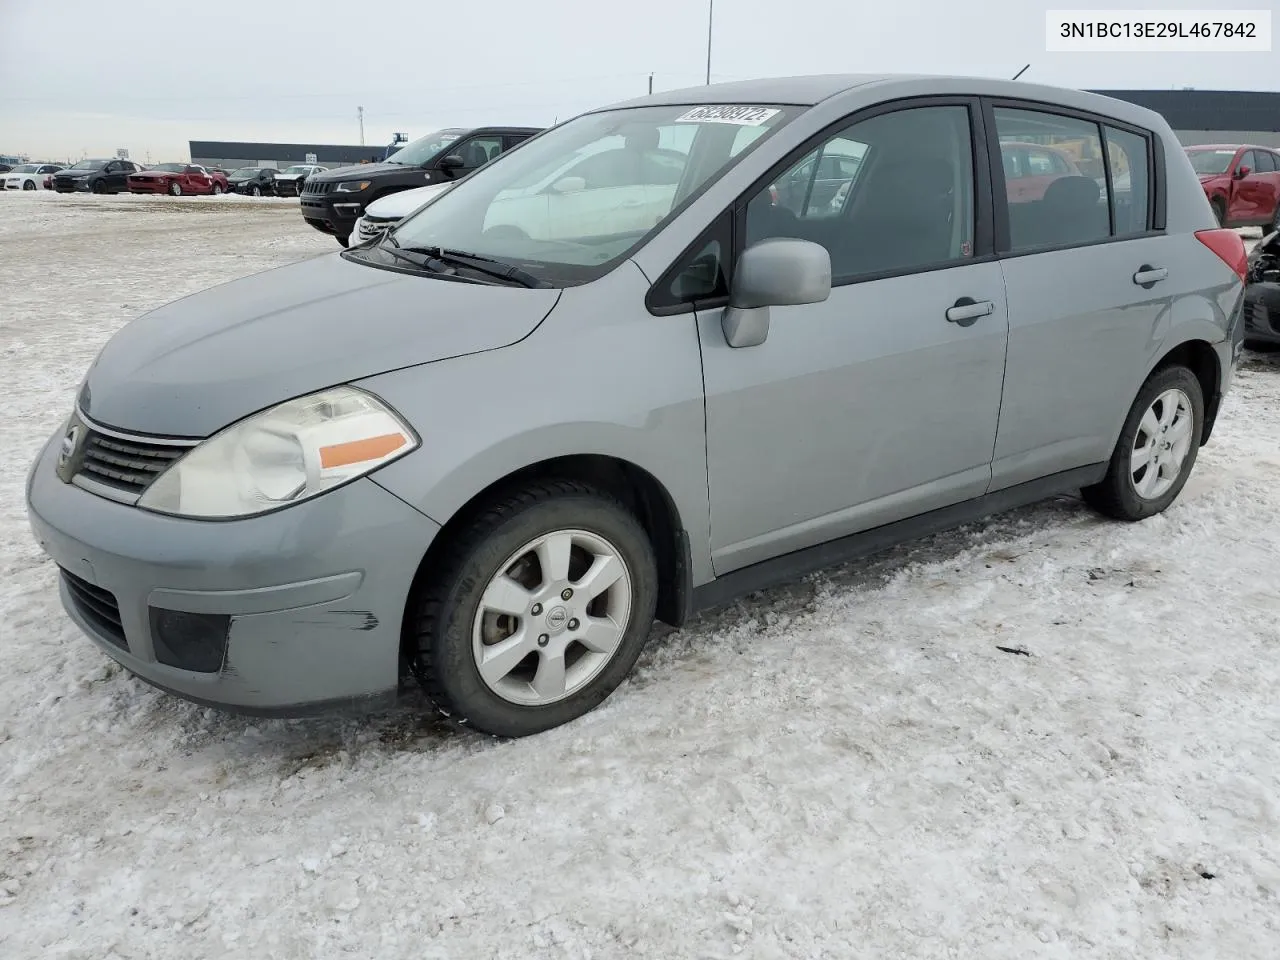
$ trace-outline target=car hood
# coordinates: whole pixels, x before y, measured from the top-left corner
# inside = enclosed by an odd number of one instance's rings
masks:
[[[158,178],[178,176],[179,174],[171,171],[153,170],[143,170],[145,171],[132,172],[128,175],[131,177],[153,177]]]
[[[393,370],[507,346],[528,336],[552,310],[561,291],[482,285],[394,272],[353,263],[334,253],[234,281],[168,304],[127,324],[108,342],[88,372],[80,408],[91,419],[129,432],[201,438],[267,406],[317,390]]]
[[[102,170],[70,170],[68,169],[56,172],[53,176],[57,177],[74,178],[81,178],[90,176]]]
[[[312,179],[319,181],[331,181],[348,180],[354,177],[362,178],[370,174],[413,171],[418,168],[408,165],[381,162],[383,163],[374,163],[359,164],[329,169],[322,173],[315,174]]]
[[[402,218],[413,212],[434,196],[444,192],[451,187],[454,183],[445,183],[409,189],[393,193],[374,201],[365,208],[365,216],[374,219],[397,219]]]

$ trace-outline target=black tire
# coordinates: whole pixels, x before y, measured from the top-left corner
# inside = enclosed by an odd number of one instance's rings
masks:
[[[27,180],[23,182],[23,187],[21,188],[25,191],[33,191],[37,189],[36,185],[34,181]]]
[[[1220,227],[1225,227],[1227,212],[1226,206],[1222,199],[1216,198],[1211,201],[1211,205],[1217,222]]]
[[[91,185],[91,192],[95,194],[106,194],[107,192],[104,181],[98,180]]]
[[[251,189],[252,196],[257,197],[261,197],[263,193],[261,186],[255,184]]]
[[[350,235],[343,236],[341,235],[335,235],[335,238],[340,245],[344,248],[348,248],[350,243],[349,239]]]
[[[576,719],[601,704],[629,674],[652,629],[658,582],[653,548],[641,524],[620,502],[593,487],[573,481],[536,482],[493,501],[449,546],[411,610],[416,657],[412,667],[428,697],[440,712],[469,727],[498,737],[518,737],[536,734]],[[615,651],[597,675],[564,699],[537,706],[517,704],[497,694],[481,677],[472,648],[472,627],[485,589],[510,555],[541,535],[564,529],[579,529],[606,539],[614,546],[631,573],[631,609],[629,622]]]
[[[175,180],[170,186],[168,191],[170,195],[176,197],[181,196],[183,192],[181,184]]]
[[[216,196],[221,195],[223,191],[220,183],[214,182],[211,187],[211,195]]]
[[[1204,401],[1200,382],[1188,368],[1180,366],[1168,366],[1155,371],[1140,390],[1129,413],[1110,461],[1108,472],[1100,484],[1081,490],[1087,503],[1105,516],[1121,521],[1138,521],[1162,512],[1170,506],[1180,493],[1191,473],[1197,458],[1204,422]],[[1132,476],[1131,459],[1143,416],[1162,393],[1173,388],[1181,390],[1191,402],[1192,412],[1191,445],[1183,460],[1180,473],[1170,489],[1161,496],[1150,499],[1138,495]]]

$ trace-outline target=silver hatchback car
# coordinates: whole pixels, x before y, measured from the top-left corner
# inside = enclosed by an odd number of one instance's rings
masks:
[[[528,735],[571,720],[601,703],[629,673],[657,617],[674,625],[735,595],[1038,498],[1076,491],[1107,516],[1135,521],[1163,510],[1178,496],[1211,429],[1241,352],[1244,243],[1218,228],[1193,169],[1165,121],[1145,109],[1094,95],[1012,82],[936,77],[822,76],[696,87],[592,111],[538,135],[428,203],[377,243],[245,278],[165,306],[123,327],[90,367],[72,414],[39,455],[26,490],[33,532],[57,564],[66,611],[108,655],[145,680],[190,700],[245,712],[291,714],[384,700],[415,675],[440,711],[496,736]],[[1020,163],[1005,144],[1050,146],[1059,166]]]

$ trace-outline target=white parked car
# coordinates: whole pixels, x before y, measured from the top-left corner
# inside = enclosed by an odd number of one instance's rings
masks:
[[[401,191],[385,196],[369,204],[353,229],[350,241],[351,246],[361,245],[379,240],[389,228],[436,196],[440,195],[452,187],[454,183],[440,183]]]
[[[47,177],[64,168],[57,164],[33,164],[29,163],[16,166],[10,171],[0,175],[0,185],[6,190],[32,190],[43,189]]]
[[[314,174],[325,171],[329,168],[323,166],[310,164],[292,165],[276,173],[274,177],[275,192],[277,196],[290,196],[301,195],[303,182]]]

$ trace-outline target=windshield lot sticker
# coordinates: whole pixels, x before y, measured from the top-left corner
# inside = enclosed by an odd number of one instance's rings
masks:
[[[759,126],[780,112],[778,109],[754,106],[732,105],[708,105],[695,108],[676,118],[675,122],[692,123],[721,123],[745,126]]]

